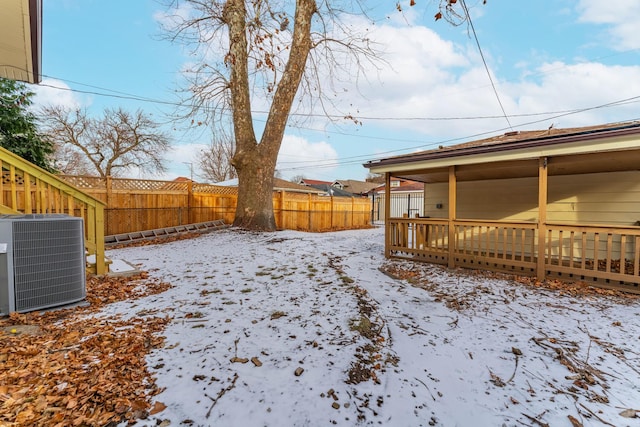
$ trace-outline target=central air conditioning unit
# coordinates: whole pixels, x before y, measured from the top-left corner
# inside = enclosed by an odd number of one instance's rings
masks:
[[[84,226],[82,218],[58,214],[45,215],[39,214],[27,215],[0,215],[0,315],[7,315],[13,312],[28,312],[82,301],[86,295],[86,281],[85,270],[86,264],[84,242]]]

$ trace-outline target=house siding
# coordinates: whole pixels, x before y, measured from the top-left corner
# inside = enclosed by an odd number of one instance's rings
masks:
[[[634,225],[640,218],[640,171],[620,172],[549,177],[547,217],[548,222],[559,222],[571,224],[593,224]],[[458,183],[458,196],[457,219],[464,219],[522,221],[537,221],[537,177],[505,180],[490,180]],[[425,185],[425,198],[424,215],[434,218],[447,218],[448,206],[448,183],[435,183]],[[436,208],[436,204],[443,204],[441,209]]]

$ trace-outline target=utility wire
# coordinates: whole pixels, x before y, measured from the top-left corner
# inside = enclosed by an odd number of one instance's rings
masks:
[[[557,118],[592,110],[616,106],[639,101],[640,96],[636,96],[595,106],[578,109],[513,115],[512,117],[552,116],[537,120],[521,123],[518,127],[539,123]],[[455,142],[488,135],[507,130],[514,130],[510,122],[509,127],[457,138],[445,140],[379,153],[378,156],[399,153],[436,146],[449,144]],[[141,98],[134,95],[114,95],[68,88],[62,88],[52,85],[41,84],[39,85],[61,90],[118,98],[138,100],[146,102],[180,106],[181,104],[168,101],[156,100],[149,98]],[[369,140],[376,140],[400,142],[423,142],[419,140],[391,138],[374,136],[360,135],[336,131],[330,131],[298,126],[295,128],[310,131],[341,135],[356,138],[365,138]],[[473,120],[503,118],[499,116],[473,116],[471,117],[430,117],[422,118],[416,117],[403,119],[410,120],[448,121],[453,120]],[[358,163],[363,160],[371,159],[370,155],[353,157],[361,159],[343,163],[319,164],[315,160],[308,163],[315,163],[319,167],[332,167],[342,164]],[[401,118],[367,117],[362,120],[404,120]],[[312,117],[327,117],[326,115],[296,114]],[[294,170],[300,169],[304,167],[295,167],[281,170]],[[327,116],[330,117],[339,118],[343,116]]]
[[[514,129],[510,127],[475,134],[468,136],[448,139],[417,146],[383,152],[377,154],[375,160],[383,159],[382,155],[395,154],[408,151],[413,151],[430,147],[445,145],[455,142],[472,139],[476,139],[480,137]],[[640,95],[622,100],[582,109],[575,112],[561,114],[543,119],[522,123],[516,127],[521,127],[542,122],[549,120],[583,112],[604,108],[635,100],[640,100]],[[355,159],[347,162],[337,161],[332,163],[312,162],[315,168],[332,167],[340,165],[357,163],[366,159],[372,160],[371,156],[363,155],[344,158],[341,160],[351,159]],[[280,169],[283,170],[293,170],[302,169],[309,166],[302,166],[289,169]],[[635,121],[640,120],[637,118],[628,121]],[[296,163],[305,163],[304,161]]]
[[[510,129],[513,129],[506,112],[502,103],[494,82],[489,69],[482,50],[475,28],[465,1],[466,0],[461,0],[461,4],[466,16],[468,20],[481,57],[483,63],[495,95],[499,105],[503,113],[504,117],[508,124]]]
[[[412,120],[433,121],[472,120],[507,118],[509,127],[457,138],[422,144],[416,146],[379,153],[377,157],[382,158],[380,156],[436,146],[492,134],[507,130],[514,130],[505,113],[505,116],[479,116],[457,117],[408,117],[404,118],[384,117],[362,117],[363,120],[392,121]],[[640,100],[640,96],[632,97],[595,106],[578,109],[535,113],[515,114],[510,117],[517,117],[552,116],[538,120],[526,122],[516,126],[521,127],[587,111],[637,102]],[[142,97],[114,90],[77,82],[73,83],[121,94],[119,95],[60,87],[41,83],[38,85],[60,90],[109,97],[176,106],[184,106],[180,103]],[[324,130],[313,128],[295,126],[296,128],[310,131],[342,135],[354,138],[365,138],[369,140],[377,140],[401,142],[423,142],[415,139],[406,139],[390,138],[353,134],[344,132]],[[341,164],[357,163],[366,159],[371,159],[371,155],[365,155],[343,158],[344,159],[360,159],[347,162],[336,161],[323,167],[331,167]],[[335,115],[292,113],[291,115],[314,117],[342,118],[342,115]],[[59,78],[44,75],[55,80]],[[266,113],[258,110],[253,113]]]
[[[383,121],[457,121],[497,119],[505,118],[505,115],[489,115],[485,116],[457,116],[423,117],[419,116],[407,117],[358,116],[360,120]],[[185,107],[182,103],[142,97],[136,95],[105,89],[117,93],[121,93],[124,95],[117,95],[85,90],[75,89],[40,83],[38,86],[42,86],[65,91],[108,97],[168,105],[179,107]],[[508,116],[512,118],[542,116],[557,114],[570,114],[584,111],[584,109],[571,109],[569,110],[564,110],[530,113],[513,114]],[[319,114],[307,113],[298,113],[292,112],[289,116],[318,117],[336,119],[344,118],[344,115]],[[623,104],[639,97],[634,97],[623,100],[604,105]],[[269,111],[253,110],[252,112],[258,114],[267,114]],[[370,137],[373,139],[385,139],[383,138]],[[310,128],[303,128],[309,130],[318,130]],[[254,119],[260,121],[260,119]]]

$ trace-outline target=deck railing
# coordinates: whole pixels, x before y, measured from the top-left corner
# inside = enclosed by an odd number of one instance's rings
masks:
[[[523,275],[535,275],[538,270],[539,254],[545,254],[542,260],[545,276],[591,282],[599,286],[618,288],[633,292],[640,292],[640,227],[628,226],[545,224],[544,240],[540,240],[538,224],[529,222],[481,221],[477,220],[455,220],[451,222],[443,219],[417,218],[392,218],[387,221],[387,235],[386,256],[399,257],[463,267],[508,272]],[[454,238],[453,247],[449,245],[450,235]],[[453,233],[449,233],[450,223],[454,227]]]
[[[640,227],[622,227],[587,225],[563,225],[549,224],[547,228],[545,255],[545,270],[557,275],[583,279],[592,278],[608,283],[626,282],[640,284]]]
[[[39,214],[60,213],[83,218],[85,226],[85,247],[88,253],[95,256],[95,272],[103,275],[106,271],[104,254],[104,204],[99,200],[84,193],[52,174],[28,162],[5,149],[0,146],[0,213],[7,214]]]

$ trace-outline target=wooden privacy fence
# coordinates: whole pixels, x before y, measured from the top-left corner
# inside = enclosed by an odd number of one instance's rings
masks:
[[[168,181],[77,176],[62,176],[64,180],[105,203],[105,235],[111,235],[222,219],[229,224],[233,222],[237,203],[237,188],[195,183],[190,181]],[[370,203],[368,198],[352,198],[321,196],[314,194],[284,191],[274,191],[273,200],[277,228],[316,232],[367,227],[371,220]]]

